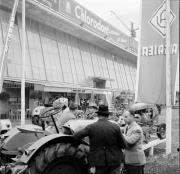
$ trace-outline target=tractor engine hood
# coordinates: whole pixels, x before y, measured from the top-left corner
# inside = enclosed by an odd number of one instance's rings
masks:
[[[36,125],[27,125],[23,126],[20,126],[13,128],[1,137],[1,153],[5,153],[11,155],[16,155],[18,151],[19,148],[27,147],[26,148],[32,144],[32,143],[45,136],[44,133],[44,131],[42,131],[42,128]]]

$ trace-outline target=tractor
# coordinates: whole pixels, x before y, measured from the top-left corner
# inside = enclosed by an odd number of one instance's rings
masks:
[[[51,106],[45,107],[41,113],[37,123],[40,125],[27,125],[18,127],[13,129],[3,136],[1,140],[0,147],[0,153],[1,161],[0,174],[55,174],[59,173],[76,174],[88,174],[93,172],[92,168],[89,165],[88,160],[89,146],[89,142],[88,138],[81,140],[75,139],[72,135],[77,131],[97,121],[97,119],[87,120],[83,119],[71,120],[66,123],[59,129],[56,124],[56,115],[61,112],[64,105],[62,101],[65,101],[60,99]],[[50,127],[52,127],[52,122],[54,126],[53,128],[54,132]]]
[[[57,105],[57,102],[54,106],[45,108],[41,115],[40,121],[37,122],[42,124],[41,126],[37,125],[29,125],[21,126],[14,128],[2,136],[0,142],[0,158],[1,163],[0,170],[0,174],[50,174],[62,173],[75,174],[84,174],[89,173],[90,169],[87,158],[89,150],[88,139],[87,141],[79,140],[74,139],[72,135],[74,132],[96,121],[97,120],[74,120],[74,123],[70,122],[65,125],[59,130],[57,127],[54,116],[62,110],[62,105]],[[54,129],[56,132],[49,131],[48,126],[45,122],[49,122],[49,117],[54,125]]]

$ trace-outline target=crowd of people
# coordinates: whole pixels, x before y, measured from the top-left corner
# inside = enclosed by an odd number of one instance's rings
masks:
[[[73,135],[77,139],[81,139],[85,137],[89,137],[90,149],[89,157],[88,157],[90,165],[95,169],[95,174],[120,174],[120,169],[122,162],[124,165],[124,173],[129,174],[144,174],[144,167],[146,160],[144,152],[142,148],[143,138],[143,132],[141,127],[136,123],[135,118],[135,113],[130,109],[126,110],[123,114],[124,120],[126,124],[122,132],[119,125],[114,122],[108,120],[111,114],[109,111],[108,106],[102,104],[98,106],[94,103],[89,103],[88,108],[85,115],[85,119],[98,119],[94,123],[90,124]],[[62,104],[63,108],[60,118],[58,116],[56,122],[59,128],[70,120],[77,118],[76,112],[79,106],[72,101],[69,106],[68,103],[65,99],[64,102],[58,100],[53,103],[56,108],[59,103]]]
[[[121,164],[124,163],[124,173],[129,174],[144,174],[144,167],[146,160],[144,152],[142,148],[143,136],[143,132],[140,126],[136,123],[135,119],[135,115],[133,111],[129,110],[125,111],[123,115],[126,125],[122,134],[121,130],[118,125],[108,120],[109,114],[108,106],[100,105],[96,113],[98,118],[96,122],[87,126],[83,129],[77,132],[73,136],[77,139],[81,139],[88,136],[90,145],[89,161],[90,165],[94,167],[96,174],[119,174],[120,170]]]
[[[94,102],[86,104],[86,109],[80,112],[79,107],[76,103],[65,98],[62,97],[53,101],[53,107],[56,108],[60,107],[62,111],[58,113],[55,118],[58,129],[61,129],[68,121],[76,119],[80,119],[95,120],[83,129],[77,132],[73,136],[77,139],[81,139],[85,137],[89,137],[90,149],[89,158],[89,162],[92,167],[94,167],[96,174],[119,174],[121,165],[123,162],[124,166],[124,174],[144,174],[144,168],[146,161],[144,152],[142,148],[143,142],[143,132],[142,128],[138,122],[137,116],[140,115],[141,123],[147,122],[148,118],[146,117],[152,117],[152,110],[147,110],[147,112],[135,112],[131,107],[125,108],[122,114],[116,121],[123,117],[124,125],[123,130],[119,123],[120,121],[116,122],[112,120],[113,113],[109,111],[108,106],[103,103],[99,103],[99,106]]]

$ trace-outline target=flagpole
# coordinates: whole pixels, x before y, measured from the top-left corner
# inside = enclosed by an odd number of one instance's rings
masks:
[[[137,64],[136,79],[135,94],[135,100],[133,101],[137,102],[138,100],[138,91],[139,79],[140,67],[140,63],[141,49],[141,31],[142,29],[140,24],[140,30],[139,29],[140,33],[139,36],[138,51]],[[141,25],[142,23],[142,0],[140,2],[140,23]]]
[[[25,0],[22,0],[22,70],[21,74],[22,72],[21,81],[21,125],[25,125],[25,40],[26,42],[25,38],[26,40],[25,35]]]
[[[172,136],[171,137],[172,121],[172,110],[171,93],[171,67],[170,50],[170,16],[170,0],[166,0],[166,46],[168,49],[167,48],[166,59],[166,155],[170,154],[171,152]]]

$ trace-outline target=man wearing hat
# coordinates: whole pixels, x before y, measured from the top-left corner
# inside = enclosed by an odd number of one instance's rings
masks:
[[[88,119],[93,119],[97,117],[97,113],[96,113],[98,109],[98,106],[94,103],[90,103],[88,109],[88,113],[86,117]]]
[[[75,133],[74,136],[77,139],[81,139],[87,136],[89,137],[90,149],[89,157],[89,161],[90,165],[96,169],[96,174],[119,174],[120,170],[120,165],[122,161],[123,155],[121,150],[125,148],[126,144],[126,143],[118,125],[115,123],[108,120],[109,113],[108,106],[102,105],[100,105],[98,110],[97,112],[99,120],[94,123],[89,125],[83,129]]]

